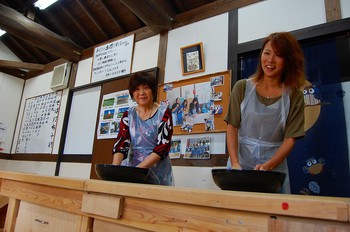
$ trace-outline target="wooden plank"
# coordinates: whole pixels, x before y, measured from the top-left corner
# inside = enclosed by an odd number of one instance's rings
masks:
[[[229,232],[234,231],[253,231],[257,232],[268,231],[269,215],[258,213],[252,213],[234,210],[223,209],[208,207],[204,205],[200,206],[148,200],[137,198],[126,198],[122,219],[113,222],[137,228],[141,228],[153,231],[225,231]]]
[[[269,231],[272,232],[281,232],[296,231],[319,232],[330,232],[328,231],[337,232],[349,232],[350,230],[350,226],[348,223],[342,222],[327,221],[315,220],[309,220],[298,218],[294,218],[278,217],[276,218],[271,218],[270,220]]]
[[[341,15],[341,7],[340,0],[324,0],[326,13],[326,21],[329,22],[336,20],[340,20],[342,18]]]
[[[93,218],[86,216],[82,216],[81,215],[79,223],[78,221],[77,223],[77,227],[79,227],[74,231],[81,232],[85,232],[94,231],[93,228],[94,221]]]
[[[18,215],[16,221],[15,232],[33,232],[31,231],[40,232],[48,231],[51,232],[74,231],[77,231],[77,222],[80,217],[80,215],[46,207],[22,201],[21,200]]]
[[[88,193],[84,193],[83,195],[81,211],[90,214],[103,216],[116,219],[120,218],[123,211],[123,208],[124,198],[122,197],[112,195],[100,194]]]
[[[93,180],[86,180],[85,191],[96,192],[107,192],[111,194],[115,194],[121,196],[127,196],[159,201],[196,205],[205,205],[209,207],[264,213],[275,215],[284,215],[309,218],[314,218],[348,222],[349,216],[348,206],[350,199],[348,198],[322,197],[297,195],[277,194],[273,194],[246,192],[209,190],[201,190],[142,184],[137,184],[116,182]]]
[[[4,227],[5,231],[11,232],[14,231],[16,220],[18,213],[20,201],[14,198],[10,198],[9,202],[8,209],[6,217],[5,225]]]
[[[8,197],[0,196],[0,208],[1,208],[8,204],[9,202],[9,198]]]
[[[0,193],[1,195],[23,200],[29,202],[44,206],[51,208],[59,209],[65,211],[74,213],[81,214],[81,208],[82,198],[83,192],[78,190],[62,188],[58,185],[58,187],[39,185],[11,180],[3,180]]]
[[[93,231],[96,232],[113,232],[117,231],[128,232],[144,232],[149,231],[137,228],[127,226],[114,223],[110,222],[108,222],[96,219],[95,221],[94,219]]]
[[[79,190],[83,190],[84,186],[84,180],[83,179],[73,178],[65,178],[54,176],[46,176],[44,177],[36,174],[24,173],[9,172],[5,171],[0,171],[0,179],[16,180],[18,181],[37,184],[45,185],[50,186],[58,186],[61,188],[66,188]]]

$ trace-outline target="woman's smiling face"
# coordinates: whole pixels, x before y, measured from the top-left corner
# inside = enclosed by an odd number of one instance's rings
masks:
[[[147,105],[152,104],[153,100],[153,96],[151,88],[147,85],[138,85],[133,93],[133,97],[138,104],[142,106],[146,106]]]
[[[284,70],[285,63],[285,59],[283,57],[279,56],[277,51],[274,51],[273,46],[272,48],[271,42],[267,42],[265,46],[261,55],[261,65],[264,72],[264,76],[266,77],[275,78],[281,78],[282,74]]]

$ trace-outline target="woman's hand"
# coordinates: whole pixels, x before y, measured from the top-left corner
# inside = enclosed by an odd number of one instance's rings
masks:
[[[148,168],[144,163],[141,163],[135,167],[147,169]]]
[[[254,169],[254,170],[265,171],[270,171],[270,169],[267,165],[263,164],[257,164]]]
[[[239,163],[237,162],[233,162],[231,159],[231,169],[239,170],[243,170],[242,169]]]
[[[161,157],[155,153],[153,152],[142,161],[144,162],[142,162],[138,165],[137,166],[137,167],[142,168],[149,168],[151,167],[160,160]]]

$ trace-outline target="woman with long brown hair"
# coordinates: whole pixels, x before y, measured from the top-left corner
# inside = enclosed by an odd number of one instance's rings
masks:
[[[227,145],[229,156],[227,165],[229,169],[251,169],[265,171],[279,171],[287,174],[285,181],[281,191],[285,193],[290,193],[289,179],[287,161],[286,159],[292,150],[295,144],[295,140],[305,135],[304,130],[304,103],[303,94],[300,88],[305,82],[304,57],[302,50],[297,40],[291,33],[285,32],[273,33],[264,40],[256,73],[247,79],[239,80],[235,85],[230,96],[229,109],[225,119],[227,123]]]

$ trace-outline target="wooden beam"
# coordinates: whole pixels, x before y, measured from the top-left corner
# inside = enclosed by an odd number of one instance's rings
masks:
[[[325,3],[326,17],[327,22],[331,22],[332,21],[341,19],[341,11],[340,0],[324,0]]]
[[[29,63],[13,61],[0,60],[0,67],[10,68],[19,69],[36,70],[43,70],[45,66],[41,64]]]
[[[105,39],[108,39],[108,35],[106,31],[102,28],[98,22],[97,18],[95,16],[92,12],[91,13],[88,7],[86,7],[86,5],[85,0],[84,1],[78,0],[76,0],[77,3],[82,10],[87,16],[95,26]]]
[[[149,0],[138,1],[130,0],[119,0],[135,14],[149,27],[154,31],[158,33],[165,30],[169,30],[173,28],[173,19],[169,16],[173,14],[172,12],[166,12],[170,10],[163,4],[159,5],[158,6],[157,1]]]
[[[61,36],[55,33],[27,18],[18,12],[13,9],[0,4],[0,27],[8,33],[21,39],[26,41],[34,46],[38,47],[58,57],[66,59],[70,61],[75,62],[79,61],[82,50],[82,48],[74,43],[68,39]]]
[[[0,72],[16,77],[18,77],[18,78],[26,80],[27,78],[27,72],[26,72],[22,70],[17,70],[8,68],[4,68],[0,67]]]

